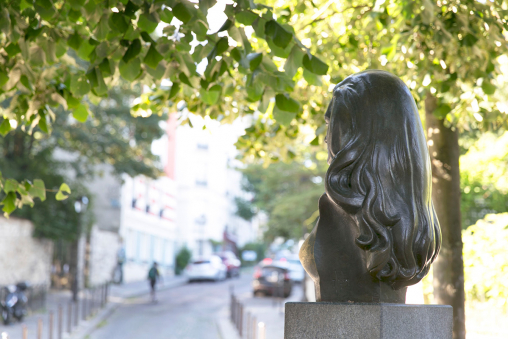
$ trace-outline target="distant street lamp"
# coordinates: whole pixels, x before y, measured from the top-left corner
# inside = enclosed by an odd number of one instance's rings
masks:
[[[82,231],[81,222],[81,217],[79,217],[77,227],[77,237],[75,245],[72,249],[73,253],[73,261],[72,266],[73,269],[71,289],[72,293],[72,298],[75,303],[78,297],[79,287],[78,256],[79,258],[79,239],[81,235],[81,229]],[[76,213],[80,214],[86,210],[89,201],[86,196],[82,196],[75,201],[74,206]]]

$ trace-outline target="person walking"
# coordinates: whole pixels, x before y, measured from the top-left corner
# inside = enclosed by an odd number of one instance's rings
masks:
[[[160,275],[157,262],[154,262],[148,273],[148,279],[150,283],[151,290],[151,294],[152,302],[157,302],[156,295],[156,284],[158,280],[160,277]]]

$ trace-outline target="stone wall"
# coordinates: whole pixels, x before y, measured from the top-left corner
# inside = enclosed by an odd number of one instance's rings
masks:
[[[120,238],[118,233],[109,231],[102,230],[97,227],[92,228],[90,243],[90,284],[93,285],[101,284],[107,281],[111,281],[113,271],[117,264],[117,253],[120,247]]]
[[[33,229],[33,224],[27,220],[12,217],[8,219],[0,217],[0,285],[12,284],[21,281],[28,281],[32,284],[47,284],[49,287],[51,265],[53,250],[53,244],[50,240],[38,239],[32,237]]]

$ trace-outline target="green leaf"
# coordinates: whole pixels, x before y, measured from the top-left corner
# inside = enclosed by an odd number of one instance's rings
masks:
[[[72,112],[73,116],[76,120],[80,122],[84,122],[87,120],[88,116],[88,110],[86,106],[82,103]]]
[[[77,51],[78,51],[83,41],[83,40],[80,35],[76,32],[74,34],[70,35],[67,41],[68,46],[72,48]]]
[[[169,9],[165,8],[164,9],[159,11],[158,13],[161,20],[162,21],[166,23],[170,24],[173,18],[173,14]]]
[[[289,43],[292,39],[293,35],[285,30],[276,20],[271,20],[266,23],[265,28],[265,34],[272,39],[275,45],[283,49],[287,47]]]
[[[180,88],[180,83],[178,82],[173,82],[168,98],[169,99],[173,98],[179,92]]]
[[[298,70],[298,68],[302,66],[302,60],[304,53],[301,49],[301,48],[294,44],[284,66],[284,69],[286,73],[290,78],[294,77]]]
[[[436,117],[440,119],[444,119],[449,112],[451,112],[452,109],[451,109],[450,105],[446,104],[442,105],[440,105],[433,113]]]
[[[70,194],[71,193],[71,189],[70,188],[66,183],[62,183],[59,189],[59,191],[65,192]]]
[[[47,21],[50,21],[56,12],[51,1],[49,0],[38,0],[34,2],[34,7],[37,12],[41,17],[43,19]]]
[[[66,183],[62,183],[55,197],[58,201],[64,200],[68,198],[71,192],[70,188]],[[66,193],[68,194],[65,194]]]
[[[228,39],[227,37],[223,37],[218,40],[216,44],[212,50],[208,55],[207,58],[209,62],[217,56],[219,56],[226,51],[229,47]]]
[[[193,87],[193,86],[189,79],[188,78],[185,74],[186,73],[181,72],[179,75],[179,80],[183,83],[191,87]]]
[[[104,79],[101,71],[99,67],[95,67],[94,70],[96,74],[97,84],[97,86],[93,86],[92,89],[93,93],[98,96],[104,96],[107,94],[108,88],[104,81]]]
[[[228,18],[220,28],[218,31],[218,32],[222,32],[228,30],[233,24],[233,22],[229,19]]]
[[[3,189],[5,192],[6,193],[12,192],[16,192],[17,188],[18,188],[19,184],[16,180],[12,179],[7,179],[5,182]]]
[[[236,61],[240,61],[242,57],[240,51],[237,46],[230,51],[230,56]]]
[[[235,16],[236,21],[246,26],[250,26],[259,16],[256,14],[250,11],[242,11],[238,13]]]
[[[110,30],[108,23],[108,15],[103,15],[101,19],[97,25],[95,30],[94,33],[96,39],[100,41],[102,41],[106,39],[108,34]]]
[[[306,69],[304,69],[303,74],[304,79],[311,85],[320,86],[322,85],[321,76],[315,74],[311,72]]]
[[[79,11],[84,5],[86,1],[86,0],[70,0],[66,1],[73,9]]]
[[[140,39],[134,39],[130,44],[123,57],[122,60],[126,63],[138,56],[141,51],[142,46],[141,43]]]
[[[125,80],[129,81],[133,81],[140,75],[141,71],[141,62],[139,58],[134,58],[136,59],[131,60],[127,63],[126,63],[122,60],[120,61],[119,66],[119,70],[121,75]]]
[[[9,78],[7,73],[0,70],[0,88],[4,86],[7,82],[9,79]]]
[[[8,36],[10,32],[9,33],[11,22],[9,12],[7,9],[8,8],[0,8],[0,31],[7,35]]]
[[[317,135],[310,143],[310,145],[317,146],[319,145],[319,138]]]
[[[38,126],[41,130],[42,131],[47,134],[49,133],[49,130],[46,119],[46,115],[43,111],[39,111],[39,114],[40,118],[38,124]]]
[[[209,105],[213,105],[213,104],[217,103],[218,99],[219,99],[221,91],[221,86],[219,85],[215,85],[210,88],[211,89],[205,90],[207,89],[201,89],[200,92],[200,96],[203,101]]]
[[[11,124],[10,126],[9,120],[4,118],[1,124],[0,125],[0,134],[3,136],[7,135],[11,129]]]
[[[154,15],[149,13],[142,13],[139,17],[137,24],[138,27],[142,30],[147,32],[148,33],[152,33],[156,28],[158,24],[158,22]]]
[[[39,198],[41,201],[45,201],[46,197],[46,192],[45,185],[43,181],[39,179],[35,179],[33,185],[29,190],[28,192],[31,196],[35,198]]]
[[[134,19],[136,11],[139,9],[142,4],[143,3],[139,3],[139,1],[134,1],[138,3],[136,4],[135,5],[133,1],[126,1],[124,0],[123,3],[126,4],[124,11],[124,14],[129,17]]]
[[[145,64],[154,69],[158,66],[161,61],[162,61],[163,57],[157,50],[154,45],[155,44],[151,44],[151,45],[143,61],[144,61]]]
[[[23,11],[28,8],[33,7],[33,2],[29,2],[26,0],[21,0],[20,5],[20,11]]]
[[[4,206],[2,210],[7,214],[9,214],[15,210],[16,208],[15,204],[16,200],[16,194],[13,192],[9,192],[2,201],[2,203]]]
[[[494,94],[496,90],[496,86],[494,85],[488,81],[484,80],[481,85],[482,89],[485,94],[490,95]]]
[[[127,17],[120,13],[112,13],[109,18],[108,23],[109,26],[112,30],[122,34],[126,32],[129,27],[130,20]]]
[[[89,92],[91,88],[89,83],[88,82],[86,77],[75,74],[76,75],[72,75],[71,79],[70,90],[74,96],[81,97],[85,95]]]
[[[307,53],[303,56],[303,65],[306,69],[315,74],[320,75],[326,75],[328,70],[329,66],[315,56],[314,56]]]
[[[89,40],[87,40],[82,42],[77,52],[78,56],[82,59],[86,61],[90,60],[89,59],[90,54],[92,53],[95,47],[95,46],[91,44]]]
[[[463,39],[462,41],[461,41],[464,46],[466,46],[470,47],[474,45],[478,40],[479,39],[475,36],[471,34],[467,34]]]
[[[184,23],[187,23],[192,17],[192,15],[186,6],[183,3],[179,3],[172,8],[174,16],[178,19]]]
[[[294,113],[289,112],[281,110],[280,110],[276,104],[273,110],[273,116],[276,121],[282,125],[289,125],[291,122],[296,116],[296,114]]]
[[[99,68],[102,73],[102,74],[104,77],[108,77],[114,74],[114,70],[115,70],[112,64],[110,63],[108,58],[104,58],[102,62],[99,64]]]
[[[246,58],[249,66],[249,68],[252,72],[253,71],[258,68],[258,67],[261,63],[263,58],[263,53],[249,53]]]
[[[298,113],[300,109],[300,105],[299,102],[294,99],[293,99],[286,94],[277,94],[275,98],[276,98],[276,107],[283,111],[285,111],[293,113]]]
[[[18,44],[14,43],[11,43],[5,47],[4,50],[7,52],[8,56],[12,58],[12,57],[21,52],[21,50]]]

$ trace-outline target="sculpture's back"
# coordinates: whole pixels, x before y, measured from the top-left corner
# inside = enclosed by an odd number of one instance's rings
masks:
[[[316,301],[357,302],[381,302],[404,303],[406,287],[418,282],[427,274],[431,264],[438,254],[440,245],[440,231],[431,198],[431,176],[430,161],[423,130],[414,100],[405,84],[397,77],[387,72],[375,70],[351,75],[335,87],[325,118],[328,124],[327,143],[330,166],[326,174],[325,187],[326,192],[319,200],[320,219],[302,247],[300,257],[305,269],[316,283]]]

